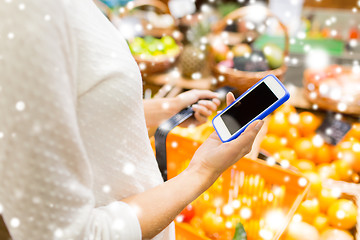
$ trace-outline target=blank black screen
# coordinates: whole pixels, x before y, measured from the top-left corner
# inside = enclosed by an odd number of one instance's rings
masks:
[[[245,125],[278,100],[278,99],[274,94],[263,81],[254,89],[250,92],[238,102],[221,115],[222,119],[232,135]]]

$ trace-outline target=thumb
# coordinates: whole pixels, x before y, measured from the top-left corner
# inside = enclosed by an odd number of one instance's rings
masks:
[[[226,96],[226,101],[227,105],[230,105],[234,100],[235,102],[235,98],[232,92],[228,92]]]
[[[242,152],[246,154],[250,152],[254,141],[257,135],[264,123],[264,121],[262,120],[257,120],[250,124],[242,134],[236,139],[235,139],[232,141],[230,143],[237,146],[237,149],[241,148],[243,150]]]

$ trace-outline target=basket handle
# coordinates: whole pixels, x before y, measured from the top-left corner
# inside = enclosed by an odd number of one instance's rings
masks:
[[[169,7],[168,9],[168,5],[163,2],[159,0],[135,0],[131,2],[130,2],[124,7],[121,9],[120,13],[120,17],[123,17],[127,15],[132,9],[144,6],[150,6],[154,7],[159,10],[163,13],[165,14],[169,14],[172,19],[174,24],[168,29],[172,30],[176,29],[176,24],[177,22],[173,15],[171,13]]]
[[[245,6],[247,7],[242,7],[235,10],[227,15],[222,19],[215,24],[212,28],[212,31],[217,34],[221,33],[225,28],[227,26],[227,22],[230,20],[234,20],[243,17],[248,13],[251,8],[254,8],[254,6]],[[284,32],[285,42],[284,52],[283,56],[288,56],[289,52],[289,37],[288,33],[287,28],[280,20],[277,16],[276,16],[267,8],[265,8],[266,15],[269,17],[272,17],[276,19]]]
[[[124,13],[133,9],[136,8],[144,6],[152,6],[160,10],[161,12],[166,13],[171,15],[170,11],[167,5],[161,1],[157,0],[136,0],[131,2],[130,2],[126,5],[126,9]]]

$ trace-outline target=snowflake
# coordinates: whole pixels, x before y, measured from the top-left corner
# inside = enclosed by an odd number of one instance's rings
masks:
[[[102,191],[105,193],[109,193],[111,191],[111,187],[109,185],[105,185],[102,187]]]
[[[12,40],[12,38],[13,40],[15,36],[13,32],[9,32],[7,35],[8,39]]]
[[[20,3],[18,6],[19,10],[21,10],[21,11],[25,9],[26,7],[26,5],[24,3]]]
[[[130,163],[126,163],[123,168],[123,172],[128,175],[130,175],[134,174],[134,173],[136,169],[134,164]]]
[[[10,225],[12,228],[16,228],[20,226],[20,220],[19,219],[14,217],[14,219],[13,217],[10,221]]]
[[[21,111],[23,111],[25,108],[26,107],[24,102],[23,101],[19,101],[17,102],[15,108],[16,106],[16,110]]]
[[[51,16],[47,14],[44,16],[44,20],[46,21],[50,21],[51,20]]]

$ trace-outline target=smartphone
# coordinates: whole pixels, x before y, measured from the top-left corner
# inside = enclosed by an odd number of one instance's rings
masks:
[[[254,121],[264,118],[289,99],[290,95],[282,83],[273,75],[268,75],[254,85],[221,112],[213,118],[212,123],[216,131],[222,142],[228,142],[238,137],[246,128],[250,124]]]

